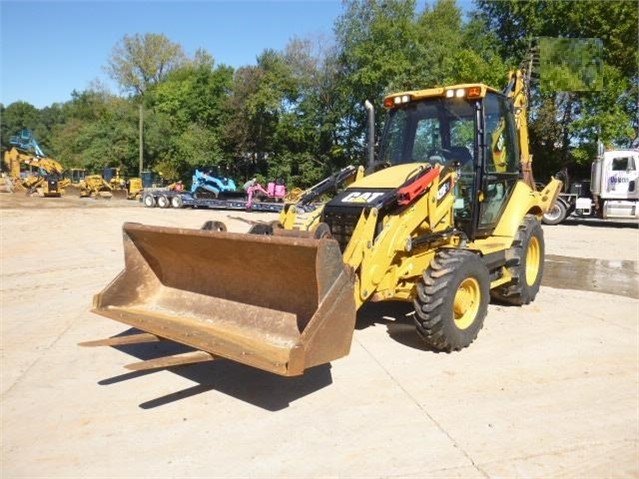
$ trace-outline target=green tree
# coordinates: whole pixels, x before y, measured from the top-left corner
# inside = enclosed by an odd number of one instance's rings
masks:
[[[364,100],[368,99],[375,105],[381,105],[384,96],[395,91],[421,89],[466,82],[483,82],[499,87],[506,81],[507,68],[495,50],[496,37],[486,30],[486,20],[478,16],[466,25],[462,19],[462,13],[454,0],[438,0],[432,6],[427,3],[421,13],[416,13],[416,2],[409,0],[379,1],[375,0],[345,1],[346,10],[336,23],[336,33],[340,54],[340,65],[337,90],[341,98],[341,121],[337,124],[341,131],[347,156],[363,158],[367,125],[366,113],[363,107]],[[379,113],[376,117],[376,132],[380,133],[384,115]]]
[[[228,117],[228,100],[233,79],[233,69],[223,65],[216,68],[212,56],[200,49],[194,59],[170,73],[164,81],[149,90],[147,102],[151,110],[147,124],[146,144],[154,163],[159,163],[164,175],[170,175],[173,179],[190,177],[196,166],[217,165],[227,171],[230,162],[222,146],[222,131]]]
[[[269,163],[275,159],[275,150],[274,137],[282,116],[287,109],[292,108],[297,99],[298,92],[290,66],[286,63],[282,54],[272,50],[266,50],[258,56],[257,66],[238,69],[235,74],[231,96],[229,100],[229,109],[233,112],[224,129],[224,137],[230,148],[235,159],[235,167],[242,179],[252,176],[257,172],[264,176],[268,175]]]
[[[173,70],[179,67],[186,61],[186,57],[181,46],[172,42],[163,34],[147,33],[143,35],[137,34],[132,36],[126,35],[114,46],[105,69],[112,79],[116,81],[124,91],[139,95],[144,95],[148,88],[159,83]]]
[[[85,168],[91,173],[100,173],[104,167],[110,166],[123,167],[126,174],[135,174],[137,158],[137,107],[133,102],[101,91],[88,90],[83,92],[73,92],[71,101],[50,109],[46,108],[41,111],[41,116],[54,118],[51,128],[51,156],[62,163],[66,168],[77,167]]]
[[[549,174],[558,164],[587,163],[592,160],[593,145],[598,138],[609,144],[628,145],[637,134],[637,96],[639,52],[636,47],[639,21],[639,8],[634,1],[613,0],[604,2],[586,0],[566,1],[507,1],[477,0],[478,15],[500,39],[500,52],[513,66],[520,62],[533,39],[544,37],[572,39],[601,39],[603,46],[603,88],[601,92],[560,92],[533,90],[537,98],[531,98],[531,143],[537,169]],[[555,142],[547,141],[553,120],[562,131]],[[567,75],[565,68],[559,74]],[[549,74],[556,75],[554,68]]]
[[[35,131],[40,124],[39,112],[37,108],[29,103],[21,101],[12,103],[6,107],[0,105],[0,126],[2,145],[8,148],[10,137],[19,134],[22,129],[25,128]]]
[[[345,12],[336,22],[335,29],[339,53],[338,87],[336,91],[339,98],[341,121],[335,125],[345,157],[350,162],[364,163],[366,143],[367,114],[364,106],[366,99],[376,106],[381,105],[384,95],[407,87],[420,55],[415,20],[415,1],[390,0],[386,1],[370,0],[366,1],[348,0],[344,2]],[[376,115],[376,131],[381,131],[382,115]]]

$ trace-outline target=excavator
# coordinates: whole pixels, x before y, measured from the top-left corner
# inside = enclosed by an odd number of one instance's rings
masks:
[[[541,219],[557,198],[562,183],[554,178],[539,191],[534,184],[527,128],[527,71],[521,68],[510,73],[508,86],[503,92],[478,82],[394,93],[383,99],[388,116],[376,156],[370,139],[368,168],[350,166],[296,197],[296,202],[285,205],[278,222],[256,224],[245,234],[227,232],[224,223],[209,221],[200,230],[127,223],[123,225],[125,269],[93,299],[92,312],[134,327],[138,333],[82,343],[87,346],[116,345],[156,341],[174,341],[193,348],[190,352],[129,364],[128,369],[141,370],[222,359],[234,361],[282,376],[300,376],[308,369],[349,355],[358,309],[368,301],[404,301],[413,305],[415,331],[429,349],[445,352],[458,351],[470,345],[481,331],[490,301],[522,306],[536,300],[543,274],[545,247]],[[368,104],[370,125],[375,112]]]
[[[48,197],[61,197],[65,188],[72,183],[67,179],[63,178],[64,169],[60,163],[44,154],[40,146],[33,136],[31,130],[23,129],[19,134],[10,138],[11,148],[4,152],[3,160],[14,185],[18,185],[29,193],[36,193],[41,196]]]

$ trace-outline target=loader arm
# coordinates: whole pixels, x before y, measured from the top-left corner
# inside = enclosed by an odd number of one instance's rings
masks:
[[[414,246],[441,241],[447,243],[451,240],[448,233],[452,230],[454,197],[452,193],[457,176],[454,170],[446,169],[439,165],[432,167],[428,163],[403,165],[414,170],[407,181],[395,191],[391,212],[382,216],[380,207],[364,208],[354,228],[352,236],[343,253],[344,262],[355,274],[354,294],[357,309],[369,299],[380,300],[395,298],[409,299],[414,292],[411,279],[426,269],[433,256],[430,252],[409,254]],[[374,175],[383,176],[385,172],[381,171]]]

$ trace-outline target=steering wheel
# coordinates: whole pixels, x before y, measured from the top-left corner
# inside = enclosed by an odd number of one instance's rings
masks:
[[[428,151],[427,154],[428,161],[434,163],[438,162],[444,164],[449,160],[452,154],[450,150],[445,149],[441,148],[435,148]]]

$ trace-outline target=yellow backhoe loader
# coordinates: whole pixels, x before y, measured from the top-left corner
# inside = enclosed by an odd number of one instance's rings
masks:
[[[141,333],[91,342],[85,345],[112,345],[169,339],[192,347],[194,352],[135,363],[130,369],[146,369],[225,358],[284,376],[301,375],[308,368],[335,360],[349,353],[358,308],[368,301],[402,300],[414,304],[416,332],[430,348],[447,352],[460,350],[473,342],[482,327],[490,299],[521,306],[534,300],[540,287],[544,263],[544,240],[540,220],[556,199],[562,183],[554,179],[539,192],[532,177],[526,121],[525,71],[513,72],[505,93],[481,84],[466,84],[398,93],[387,96],[383,102],[389,113],[377,158],[369,162],[366,176],[354,166],[298,196],[298,202],[286,205],[277,224],[257,224],[246,234],[228,233],[222,223],[208,222],[199,230],[124,223],[125,269],[93,299],[93,312],[137,328]],[[316,203],[333,189],[336,193],[331,200]]]

